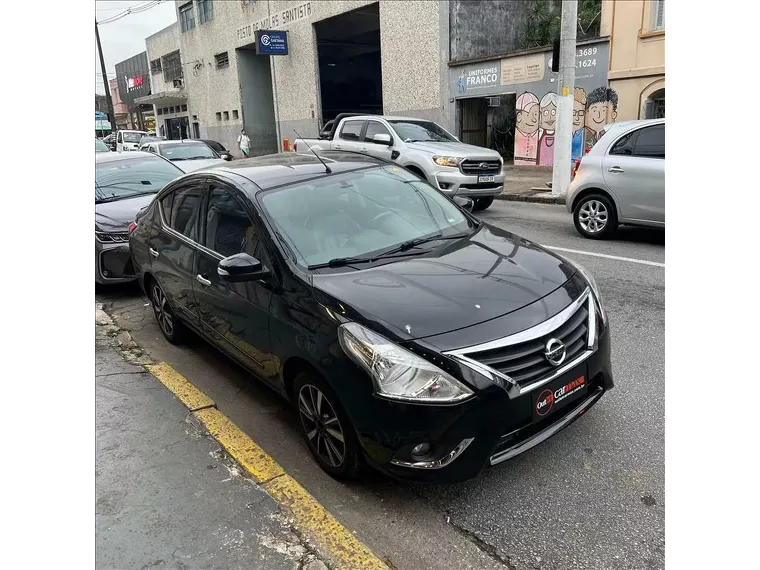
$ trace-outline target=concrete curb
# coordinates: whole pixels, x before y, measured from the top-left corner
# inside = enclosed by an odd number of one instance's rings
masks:
[[[513,194],[502,194],[495,197],[498,200],[509,201],[524,202],[565,205],[566,202],[564,198],[558,197],[535,195]]]

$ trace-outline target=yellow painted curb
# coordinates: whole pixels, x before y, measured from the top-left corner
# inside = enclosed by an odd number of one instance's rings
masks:
[[[286,473],[279,464],[265,452],[236,425],[217,409],[209,408],[194,412],[195,416],[202,422],[207,430],[243,468],[247,470],[257,483],[263,483]]]
[[[146,369],[160,381],[184,404],[192,411],[215,406],[215,403],[207,396],[176,371],[168,363],[161,363],[157,364],[149,364],[145,365]]]
[[[275,500],[289,508],[296,527],[305,532],[317,547],[329,553],[339,568],[356,569],[388,570],[388,566],[384,563],[339,522],[296,481],[286,474],[266,482],[263,486]]]
[[[333,563],[332,567],[343,570],[388,570],[388,566],[384,563],[334,517],[272,458],[235,424],[216,408],[212,400],[166,363],[145,365],[146,369],[150,372],[184,403],[214,438],[269,494],[274,500],[288,509],[292,517],[295,528],[302,533]]]

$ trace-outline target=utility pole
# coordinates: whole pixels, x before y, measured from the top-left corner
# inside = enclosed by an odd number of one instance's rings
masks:
[[[576,54],[577,0],[562,0],[560,47],[560,64],[558,78],[558,103],[552,183],[552,196],[559,197],[565,197],[571,180],[572,140]]]
[[[112,99],[110,91],[110,86],[107,77],[103,54],[99,34],[97,19],[95,25],[96,38],[101,68],[103,84],[104,84],[109,120],[111,124],[111,130],[112,132],[116,130],[116,122]]]

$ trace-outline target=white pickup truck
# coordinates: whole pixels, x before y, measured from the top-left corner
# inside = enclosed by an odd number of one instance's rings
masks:
[[[309,152],[309,146],[313,151],[332,150],[358,152],[395,162],[426,180],[446,195],[472,198],[475,210],[484,210],[491,205],[495,197],[503,192],[504,176],[502,158],[497,151],[463,143],[440,126],[432,121],[407,117],[347,114],[336,117],[331,130],[328,123],[322,131],[319,139],[295,139],[293,146],[294,152]]]

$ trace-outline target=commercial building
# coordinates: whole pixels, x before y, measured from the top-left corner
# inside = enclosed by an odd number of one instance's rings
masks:
[[[351,111],[425,117],[450,127],[451,117],[446,91],[448,82],[448,11],[446,3],[425,1],[363,0],[262,1],[176,0],[178,23],[146,39],[153,88],[155,109],[159,123],[168,121],[164,111],[174,109],[168,118],[187,120],[193,137],[215,139],[237,153],[236,139],[243,127],[251,138],[253,155],[278,151],[284,139],[294,140],[296,131],[303,136],[316,136],[321,125],[339,113]],[[256,30],[286,31],[287,55],[258,55],[255,43]],[[182,72],[181,82],[167,80],[164,57],[175,52]]]
[[[610,87],[616,92],[619,99],[618,110],[618,120],[627,120],[651,118],[661,118],[665,116],[665,15],[664,0],[606,0],[605,10],[611,21],[611,35],[610,64],[608,76]]]
[[[112,102],[114,110],[116,128],[119,130],[130,129],[134,128],[129,118],[129,111],[128,107],[121,99],[117,78],[109,79],[109,87],[111,92]]]
[[[137,99],[150,94],[150,87],[148,61],[146,52],[142,52],[130,58],[115,65],[116,77],[120,99],[126,106],[130,124],[135,128],[150,131],[155,130],[155,119],[152,105],[140,104]]]

